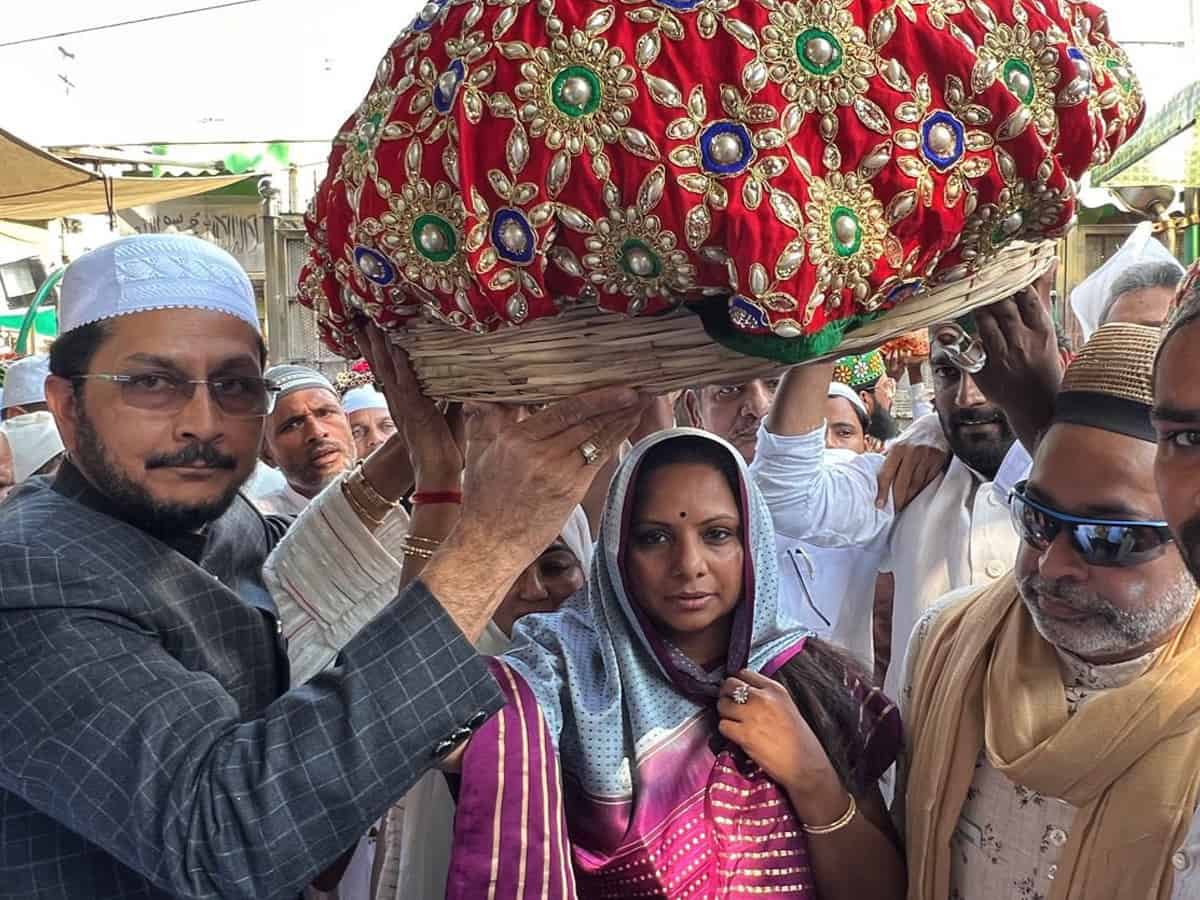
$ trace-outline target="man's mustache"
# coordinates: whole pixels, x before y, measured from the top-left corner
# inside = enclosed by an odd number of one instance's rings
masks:
[[[1002,411],[994,407],[975,410],[963,410],[953,413],[950,418],[951,426],[955,427],[994,424],[1005,424],[1007,420]]]
[[[330,451],[342,452],[343,448],[337,442],[326,440],[313,445],[308,452],[308,459],[310,463],[315,461],[317,457]]]
[[[1063,579],[1048,579],[1038,575],[1032,575],[1019,580],[1019,590],[1028,601],[1040,597],[1045,598],[1083,614],[1098,614],[1108,619],[1108,609],[1101,603],[1097,603],[1097,598],[1087,589]]]
[[[208,468],[231,470],[236,468],[237,462],[235,458],[217,450],[213,444],[196,442],[172,454],[164,454],[150,458],[145,464],[147,470],[170,467],[179,467],[194,466],[199,463]]]

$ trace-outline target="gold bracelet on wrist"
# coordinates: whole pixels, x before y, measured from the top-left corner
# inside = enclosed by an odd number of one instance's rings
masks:
[[[854,796],[850,793],[848,810],[839,819],[829,825],[821,826],[802,826],[805,833],[811,835],[827,835],[841,830],[850,824],[857,814],[857,804]]]
[[[424,560],[428,560],[433,558],[435,551],[433,550],[411,545],[406,540],[401,543],[401,552],[407,557]]]
[[[418,546],[424,547],[433,550],[437,549],[441,545],[442,541],[423,537],[409,533],[405,538],[405,542],[410,542]]]
[[[355,472],[358,484],[362,489],[368,501],[373,505],[391,510],[400,505],[400,500],[389,500],[382,496],[370,481],[365,472],[365,460],[360,460]]]
[[[357,497],[348,478],[342,482],[341,487],[343,495],[354,513],[366,524],[373,527],[377,527],[382,526],[383,520],[372,516]]]
[[[365,491],[363,479],[358,472],[353,472],[343,480],[344,489],[353,495],[358,507],[368,515],[372,521],[381,524],[388,517],[395,507],[375,503]]]

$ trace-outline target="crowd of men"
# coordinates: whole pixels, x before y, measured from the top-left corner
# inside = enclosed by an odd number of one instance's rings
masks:
[[[915,422],[899,435],[882,355],[792,368],[780,379],[693,388],[672,405],[623,389],[601,390],[515,417],[476,412],[457,484],[418,469],[411,448],[427,438],[429,407],[415,405],[403,371],[347,390],[303,365],[266,366],[251,284],[234,261],[209,243],[176,235],[119,239],[75,261],[63,280],[59,336],[47,357],[30,357],[7,370],[0,459],[0,898],[289,897],[324,889],[345,900],[383,896],[373,837],[421,776],[471,738],[503,701],[477,645],[509,592],[581,504],[594,522],[595,489],[629,438],[680,422],[723,436],[743,455],[772,512],[784,607],[806,627],[872,665],[905,719],[905,749],[889,790],[907,858],[910,898],[1200,898],[1200,622],[1193,622],[1200,563],[1200,359],[1200,298],[1176,264],[1133,265],[1116,280],[1095,335],[1066,366],[1048,303],[1048,278],[960,323],[931,327],[932,411],[925,411],[919,361],[907,360]],[[459,523],[411,582],[403,579],[411,517],[421,502],[455,505]],[[973,373],[959,364],[965,342],[987,353],[987,366]],[[421,836],[420,815],[390,825]]]

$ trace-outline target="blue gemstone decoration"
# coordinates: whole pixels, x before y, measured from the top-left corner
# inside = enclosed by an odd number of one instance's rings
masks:
[[[937,168],[942,171],[948,170],[962,158],[965,148],[965,129],[963,123],[952,114],[944,110],[938,110],[927,118],[921,127],[922,149],[923,155]],[[954,136],[954,146],[943,155],[931,147],[930,134],[933,128],[939,124],[948,128]]]
[[[751,136],[748,129],[739,123],[729,122],[716,122],[703,129],[699,138],[699,146],[702,158],[702,168],[709,173],[719,175],[735,175],[745,170],[753,160],[754,152]],[[729,162],[721,162],[712,157],[711,147],[713,140],[724,135],[732,135],[739,143],[742,153],[736,160]]]
[[[920,292],[923,288],[923,282],[919,279],[914,279],[895,286],[887,293],[885,303],[898,303]]]
[[[426,31],[433,27],[439,16],[438,15],[450,0],[429,0],[422,8],[413,22],[410,27],[411,30],[418,33]],[[426,15],[426,8],[431,7],[436,7],[435,11],[431,10],[429,15]]]
[[[461,60],[454,60],[446,71],[454,76],[452,89],[447,93],[443,91],[440,77],[433,90],[432,101],[433,105],[438,112],[442,114],[449,112],[452,107],[460,87],[465,77],[465,66]]]
[[[354,251],[355,262],[361,272],[369,281],[381,286],[386,286],[392,283],[396,278],[395,268],[387,257],[374,249],[362,246],[357,246]]]
[[[702,0],[656,0],[657,3],[672,10],[683,12],[691,12],[701,5]]]
[[[526,265],[533,260],[536,250],[536,236],[528,221],[520,211],[508,208],[502,208],[494,215],[490,232],[492,245],[501,259],[513,264]],[[506,230],[511,235],[514,224],[523,238],[523,247],[513,247],[511,239],[506,243],[505,238]]]
[[[740,330],[768,329],[770,327],[768,318],[764,310],[745,297],[739,294],[734,294],[729,299],[729,315],[731,323]]]

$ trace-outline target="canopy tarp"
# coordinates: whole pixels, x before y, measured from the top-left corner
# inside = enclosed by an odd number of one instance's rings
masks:
[[[1186,186],[1200,186],[1199,160],[1195,151],[1196,132],[1193,127],[1200,115],[1200,82],[1194,82],[1180,91],[1162,108],[1144,122],[1133,138],[1118,150],[1109,161],[1091,170],[1092,185],[1131,184],[1182,184]],[[1181,136],[1190,130],[1186,145],[1178,146]]]
[[[181,197],[192,196],[231,185],[253,176],[187,177],[156,178],[142,177],[108,177],[69,162],[31,145],[0,129],[0,218],[28,220],[45,220],[63,216],[110,212]]]
[[[40,309],[36,314],[34,324],[34,329],[37,333],[46,337],[55,337],[58,333],[58,323],[56,310],[52,308]],[[14,309],[0,312],[0,329],[15,331],[19,331],[27,314],[28,309]]]

